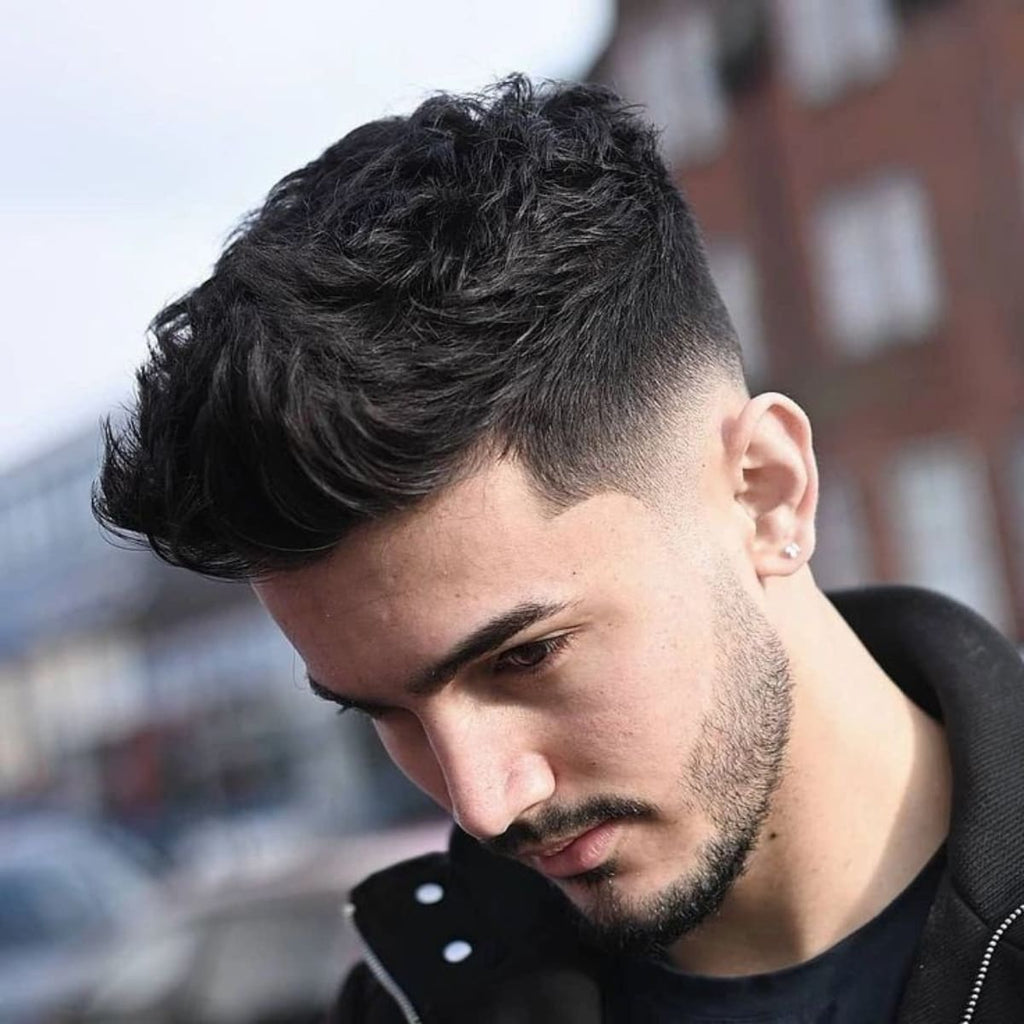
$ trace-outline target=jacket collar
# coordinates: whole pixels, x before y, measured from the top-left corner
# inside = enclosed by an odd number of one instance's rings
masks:
[[[995,927],[1024,897],[1020,852],[1024,845],[1024,665],[1015,647],[983,619],[961,605],[933,593],[912,588],[878,587],[832,595],[834,604],[884,670],[916,704],[943,722],[953,769],[952,827],[947,842],[948,870],[959,893],[979,917]]]

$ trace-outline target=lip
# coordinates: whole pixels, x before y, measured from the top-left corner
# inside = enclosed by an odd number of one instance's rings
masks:
[[[619,827],[619,822],[607,821],[562,844],[551,847],[549,852],[538,851],[530,855],[527,859],[535,869],[552,879],[562,879],[582,874],[599,866],[605,859]]]

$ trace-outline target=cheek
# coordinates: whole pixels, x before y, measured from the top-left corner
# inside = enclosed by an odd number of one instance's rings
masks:
[[[604,645],[599,656],[580,666],[580,676],[573,681],[572,698],[564,703],[561,736],[565,750],[572,750],[574,765],[584,767],[588,775],[608,775],[607,781],[620,780],[625,786],[656,785],[662,776],[670,777],[675,785],[697,739],[711,695],[713,670],[705,655],[681,644],[673,634],[637,634],[621,645]]]
[[[451,810],[444,776],[418,719],[408,711],[394,710],[382,719],[374,721],[375,730],[385,750],[393,762],[410,781],[446,810]]]

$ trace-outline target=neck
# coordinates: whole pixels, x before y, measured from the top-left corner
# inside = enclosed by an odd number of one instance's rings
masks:
[[[944,841],[949,825],[951,778],[947,746],[940,726],[911,702],[881,670],[807,574],[796,586],[797,596],[776,608],[776,625],[790,654],[794,685],[794,711],[786,769],[758,844],[718,914],[672,946],[670,957],[676,966],[693,973],[726,976],[764,973],[801,963],[826,950],[878,914],[911,882]]]

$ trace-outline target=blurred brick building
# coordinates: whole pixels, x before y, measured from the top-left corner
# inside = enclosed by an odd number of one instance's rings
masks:
[[[815,571],[827,586],[886,579],[918,582],[957,595],[1019,638],[1024,634],[1024,286],[1024,2],[1009,0],[619,0],[617,30],[590,75],[646,106],[663,131],[663,148],[704,226],[717,279],[740,332],[754,387],[782,389],[804,404],[814,424],[824,483]]]

